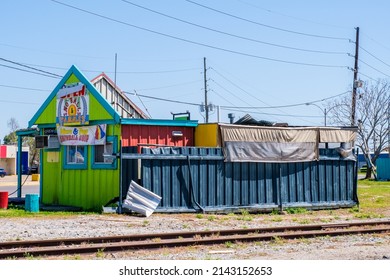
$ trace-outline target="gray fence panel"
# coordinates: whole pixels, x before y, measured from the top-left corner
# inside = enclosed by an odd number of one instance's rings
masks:
[[[142,172],[141,185],[151,191],[162,197],[161,203],[156,211],[165,212],[187,212],[199,210],[198,203],[204,210],[215,211],[235,210],[245,208],[263,210],[271,210],[277,208],[296,207],[327,208],[351,206],[357,204],[356,191],[356,162],[329,158],[315,162],[285,163],[232,163],[219,160],[211,156],[222,156],[222,150],[218,148],[207,148],[184,147],[180,148],[159,148],[158,154],[165,155],[164,159],[158,159],[158,155],[151,159],[141,159]],[[189,156],[189,162],[181,157],[170,159],[166,158],[168,154]],[[144,148],[142,154],[152,154],[150,149]]]

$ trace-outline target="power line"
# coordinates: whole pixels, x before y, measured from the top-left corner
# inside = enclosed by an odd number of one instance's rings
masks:
[[[63,77],[59,75],[54,73],[49,72],[39,69],[21,63],[6,59],[0,57],[0,60],[13,64],[27,68],[33,70],[46,74],[51,75],[55,77],[61,78]]]
[[[318,100],[307,102],[294,104],[286,105],[261,107],[249,106],[251,107],[230,106],[220,105],[220,108],[227,109],[269,109],[282,108],[295,107],[305,105],[312,104],[325,101],[331,99],[341,96],[345,94],[350,93],[350,91],[345,91],[345,92],[325,98]],[[185,102],[170,99],[154,97],[146,95],[142,95],[137,93],[128,92],[124,91],[124,93],[134,95],[138,95],[142,97],[158,100],[163,101],[176,103],[190,105],[196,106],[200,106],[202,104]]]
[[[223,86],[214,80],[212,78],[211,81],[212,81],[221,88],[232,95],[233,96],[242,102],[249,105],[249,104],[251,104],[246,101],[235,95],[234,93],[227,89]],[[236,105],[232,105],[235,107],[236,107]]]
[[[338,55],[343,54],[343,55],[348,53],[345,52],[328,51],[318,50],[306,49],[294,47],[283,45],[267,42],[234,34],[215,29],[201,25],[191,22],[175,17],[165,14],[149,8],[136,4],[126,0],[120,0],[126,3],[134,6],[165,17],[184,23],[200,28],[204,29],[221,34],[248,41],[272,46],[287,49],[306,52],[326,54],[336,54]]]
[[[311,23],[317,24],[318,25],[327,26],[335,28],[346,29],[350,29],[350,27],[343,26],[325,23],[318,22],[311,20],[306,19],[293,16],[285,14],[278,12],[265,8],[263,8],[254,4],[239,0],[237,0],[237,1],[252,7],[254,7],[261,10],[281,16],[294,19],[295,20]]]
[[[390,47],[387,46],[383,44],[372,38],[363,32],[362,32],[365,37],[366,37],[375,43],[383,48],[388,49],[386,50],[390,50]]]
[[[323,116],[319,116],[303,115],[284,114],[267,113],[263,112],[258,112],[250,111],[235,109],[229,109],[229,111],[240,112],[246,113],[259,114],[265,115],[278,116],[289,117],[310,118],[323,118]],[[224,109],[226,108],[222,107],[220,108]]]
[[[213,89],[211,91],[218,95],[218,96],[224,100],[228,103],[232,105],[233,107],[234,105],[231,101],[224,97],[224,96]]]
[[[139,94],[134,90],[135,97],[136,95],[139,99],[141,103],[144,107],[150,118],[152,118],[152,117],[149,111],[143,102]]]
[[[30,104],[36,105],[40,105],[40,103],[28,102],[11,101],[9,101],[11,100],[0,100],[0,102],[5,103],[21,104],[25,104],[32,105]]]
[[[294,34],[313,37],[326,39],[339,40],[350,40],[349,38],[339,37],[326,36],[314,34],[305,33],[286,29],[281,28],[261,23],[247,19],[228,13],[203,5],[194,1],[188,0],[184,0],[186,1],[193,4],[209,10],[231,17],[235,18],[239,20],[251,23],[257,25],[277,30]]]
[[[225,108],[226,109],[230,108],[247,109],[269,109],[282,108],[295,107],[305,105],[312,104],[325,101],[331,99],[338,97],[347,93],[350,93],[350,91],[346,91],[346,92],[341,93],[330,97],[319,100],[315,100],[315,101],[301,103],[286,105],[275,106],[261,107],[257,107],[253,106],[249,107],[240,107],[234,106],[236,107],[225,106],[221,106],[221,108]]]
[[[191,84],[197,83],[203,80],[194,80],[196,81],[191,81],[178,84],[162,86],[158,87],[151,88],[139,89],[136,90],[140,91],[145,91],[156,90],[161,89],[174,87],[186,85]]]
[[[58,77],[56,77],[49,75],[41,73],[28,70],[15,67],[7,65],[1,64],[0,65],[1,66],[12,69],[24,72],[32,73],[35,74],[48,77],[58,79]]]
[[[132,95],[137,95],[146,98],[162,101],[167,102],[182,104],[194,106],[199,106],[202,104],[186,102],[175,100],[168,99],[164,98],[152,97],[153,96],[144,95],[136,93],[124,91],[124,93]]]
[[[211,67],[212,70],[224,79],[234,86],[250,96],[254,98],[262,103],[266,105],[270,105],[266,103],[265,102],[258,98],[254,95],[245,90],[241,87],[234,83],[223,75],[218,71],[215,68]]]
[[[43,91],[41,92],[45,91],[50,92],[50,90],[39,89],[33,88],[22,87],[16,86],[6,85],[0,84],[0,87],[12,88],[17,89],[29,90],[34,91]]]
[[[365,62],[360,59],[359,58],[359,62],[360,62],[365,65],[374,70],[384,75],[385,76],[390,78],[390,75],[387,74],[381,71]]]
[[[184,72],[196,70],[199,70],[199,68],[193,68],[173,69],[168,70],[154,71],[118,71],[115,73],[120,74],[162,74],[167,73]],[[68,70],[68,68],[62,67],[49,66],[45,65],[31,64],[25,63],[25,65],[35,66],[40,67],[52,69],[64,70]],[[95,73],[99,73],[104,72],[110,74],[115,72],[113,71],[104,71],[96,70],[84,69],[80,69],[84,72]]]
[[[359,48],[371,56],[377,60],[381,62],[387,66],[390,67],[390,64],[387,63],[382,60],[370,52],[363,48],[364,47],[359,46]]]
[[[151,33],[177,40],[192,44],[209,48],[221,51],[253,58],[264,60],[289,64],[293,64],[298,65],[315,67],[334,68],[348,68],[347,66],[319,64],[294,61],[290,61],[279,59],[260,56],[232,50],[214,46],[190,40],[160,32],[156,31],[146,28],[134,25],[123,21],[112,18],[96,13],[80,8],[55,0],[50,0],[53,2],[76,10],[92,15],[114,22],[118,23]]]
[[[376,82],[380,82],[379,81],[365,74],[360,71],[359,70],[359,75],[364,76],[367,78]]]
[[[272,106],[268,104],[260,99],[256,96],[245,90],[241,87],[234,83],[229,79],[227,78],[219,72],[213,68],[212,68],[216,73],[231,84],[239,89],[253,98],[268,106]],[[287,113],[279,108],[275,108],[280,112],[286,114],[288,114]]]

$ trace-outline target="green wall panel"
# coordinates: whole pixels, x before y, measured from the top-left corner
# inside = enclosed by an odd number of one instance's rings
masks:
[[[88,146],[88,169],[84,170],[75,170],[63,169],[63,165],[64,147],[61,147],[59,151],[42,150],[41,154],[42,164],[42,203],[52,205],[62,205],[80,207],[86,210],[100,210],[103,205],[113,198],[119,196],[119,176],[120,164],[117,165],[117,169],[92,169],[92,146]],[[107,131],[107,135],[120,137],[120,125],[108,125]],[[58,157],[53,157],[53,153],[57,153]],[[119,141],[117,141],[117,149],[119,149]]]
[[[91,92],[89,88],[89,109],[90,121],[111,120],[114,118],[99,102],[96,98]],[[38,118],[35,122],[36,125],[43,124],[54,124],[56,121],[56,112],[57,100],[55,95],[49,103],[43,110],[40,114]],[[73,73],[64,84],[76,83],[80,81]]]

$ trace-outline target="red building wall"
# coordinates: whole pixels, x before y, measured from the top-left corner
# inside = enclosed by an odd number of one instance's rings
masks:
[[[154,144],[172,146],[194,146],[194,127],[165,126],[141,125],[122,125],[122,146],[136,146],[139,144]],[[183,136],[173,136],[173,131],[177,132],[181,132]]]
[[[0,158],[7,158],[7,146],[5,145],[0,145]]]

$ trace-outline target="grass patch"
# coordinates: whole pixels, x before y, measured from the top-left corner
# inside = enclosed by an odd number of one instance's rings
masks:
[[[273,217],[271,220],[271,221],[276,222],[281,222],[284,220],[280,217]]]
[[[41,211],[37,213],[26,211],[25,212],[24,206],[20,206],[10,205],[8,209],[0,209],[0,218],[7,218],[20,217],[27,218],[48,217],[46,216],[53,217],[62,217],[78,215],[88,215],[99,214],[101,213],[95,212],[83,212],[61,211]]]
[[[196,213],[196,218],[199,219],[203,219],[204,217],[204,215],[199,213],[197,215]]]
[[[385,210],[389,207],[390,203],[390,182],[379,181],[369,180],[358,180],[358,195],[360,204],[361,212],[363,208],[363,210],[369,212],[373,212]]]
[[[216,220],[216,216],[214,215],[209,215],[208,217],[207,215],[207,220],[211,222],[215,220]]]
[[[296,208],[288,208],[284,210],[289,214],[303,214],[308,212],[308,210],[304,208],[300,207]]]
[[[241,211],[241,215],[237,217],[237,220],[248,221],[248,222],[253,220],[253,218],[249,212],[248,210],[242,209]]]

